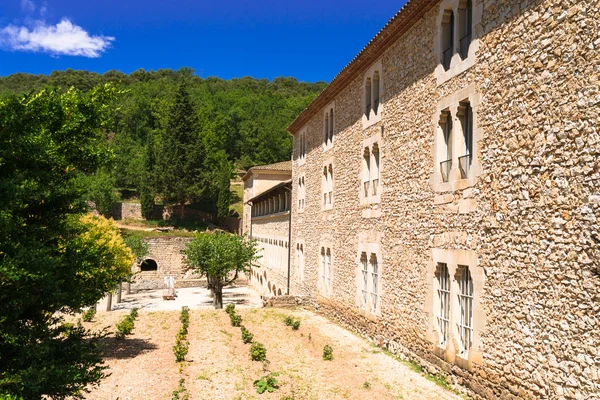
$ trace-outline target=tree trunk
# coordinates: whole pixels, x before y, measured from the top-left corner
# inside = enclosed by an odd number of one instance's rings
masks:
[[[107,298],[107,306],[106,311],[112,311],[112,292],[109,292]]]
[[[120,282],[118,286],[116,300],[116,304],[121,303],[122,293],[122,283]]]
[[[223,286],[219,283],[217,283],[214,288],[214,301],[215,309],[223,309],[223,300],[222,296]]]
[[[126,295],[130,295],[131,293],[131,283],[129,282],[127,282],[126,287]]]

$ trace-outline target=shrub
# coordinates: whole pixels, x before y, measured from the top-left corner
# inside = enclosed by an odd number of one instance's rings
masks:
[[[363,384],[363,388],[368,389],[372,388],[371,387],[371,386],[370,382],[366,381]]]
[[[298,330],[300,325],[301,321],[300,319],[297,319],[293,321],[291,326],[292,326],[293,331],[294,330]]]
[[[331,346],[327,345],[325,345],[323,351],[323,360],[325,360],[329,361],[333,360],[333,350]]]
[[[251,347],[250,351],[251,359],[254,361],[265,361],[266,359],[266,349],[263,344],[262,344],[258,342],[254,342]]]
[[[116,327],[117,329],[116,338],[120,340],[124,338],[127,335],[131,334],[132,331],[134,327],[134,320],[135,319],[131,318],[131,315],[127,315],[124,319],[117,323]]]
[[[289,316],[287,316],[284,320],[285,325],[288,326],[292,326],[292,325],[294,321],[293,317]]]
[[[242,321],[242,317],[240,315],[234,314],[230,314],[230,318],[232,326],[237,327],[241,326]]]
[[[130,316],[134,321],[137,318],[138,314],[138,310],[137,308],[133,308],[130,312]]]
[[[230,303],[229,305],[228,303],[225,309],[225,312],[230,315],[235,312],[235,305],[234,303]]]
[[[253,338],[253,334],[248,331],[244,326],[241,326],[241,332],[243,343],[246,344],[251,343]]]
[[[279,375],[276,371],[267,375],[263,376],[259,379],[254,381],[254,385],[256,388],[258,394],[262,394],[266,391],[270,393],[274,392],[279,386],[277,379],[275,377]]]
[[[82,320],[85,322],[92,322],[96,314],[96,307],[94,306],[92,306],[82,314]]]

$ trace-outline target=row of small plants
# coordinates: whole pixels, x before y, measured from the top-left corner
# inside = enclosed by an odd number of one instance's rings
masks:
[[[189,346],[189,342],[187,341],[187,337],[189,325],[189,309],[187,306],[183,306],[181,311],[180,320],[182,324],[180,329],[176,336],[176,343],[173,349],[175,356],[177,362],[183,362],[188,352]]]
[[[244,344],[251,344],[250,351],[250,356],[251,360],[263,363],[263,370],[267,372],[269,362],[266,357],[266,347],[261,343],[257,342],[253,342],[254,335],[244,326],[242,324],[242,317],[235,312],[235,304],[231,303],[226,306],[225,311],[229,316],[232,326],[241,328],[241,337]],[[280,387],[276,378],[279,374],[276,372],[271,372],[254,381],[253,385],[255,386],[258,394],[261,394],[267,392],[271,393]]]
[[[284,320],[284,322],[286,326],[290,326],[293,330],[298,330],[300,326],[301,320],[298,318],[296,319],[291,316],[287,316]],[[333,360],[333,350],[331,346],[327,345],[325,345],[323,349],[323,360],[329,361]],[[309,340],[311,340],[311,336],[309,332],[309,337],[308,335]]]
[[[116,338],[121,341],[126,335],[130,335],[132,333],[134,326],[134,322],[138,315],[138,308],[133,308],[128,315],[123,318],[120,322],[116,324],[117,331],[116,334]]]

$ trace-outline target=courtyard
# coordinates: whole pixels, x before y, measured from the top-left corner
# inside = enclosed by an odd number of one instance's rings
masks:
[[[458,399],[462,398],[415,371],[408,363],[398,361],[378,348],[312,311],[269,308],[258,308],[255,303],[241,304],[235,309],[243,319],[242,323],[254,336],[254,341],[265,345],[268,364],[250,360],[250,345],[242,342],[240,328],[232,326],[226,312],[198,306],[190,311],[190,324],[187,339],[190,343],[189,351],[184,362],[178,364],[172,351],[180,325],[180,311],[162,309],[151,304],[167,303],[162,301],[150,302],[140,309],[132,334],[119,341],[112,334],[107,338],[104,353],[109,375],[85,397],[89,399],[280,399]],[[127,315],[127,309],[100,313],[86,327],[98,331],[105,327],[114,332],[117,322]],[[271,393],[258,394],[252,383],[269,372],[278,372],[279,389]],[[293,330],[283,323],[288,315],[301,320],[299,330]],[[333,360],[325,361],[322,356],[325,344],[333,348]]]

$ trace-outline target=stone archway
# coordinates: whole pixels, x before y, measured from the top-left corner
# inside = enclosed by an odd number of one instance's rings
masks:
[[[148,259],[143,260],[141,264],[140,263],[140,268],[142,272],[151,271],[157,271],[158,269],[158,265],[156,261],[150,258],[146,258]]]

